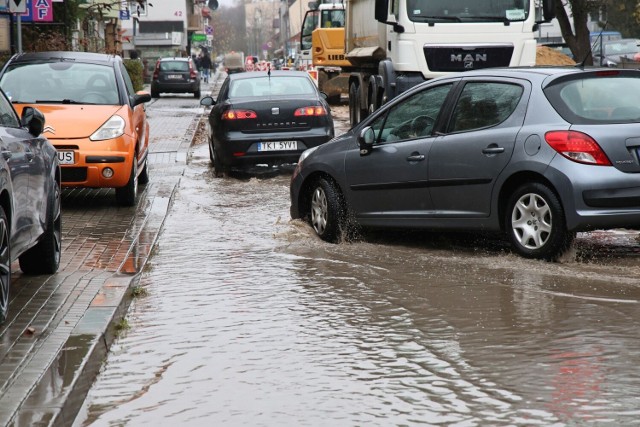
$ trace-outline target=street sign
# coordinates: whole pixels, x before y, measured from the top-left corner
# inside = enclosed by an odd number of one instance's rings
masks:
[[[25,13],[27,10],[27,0],[9,0],[9,11],[12,13]]]
[[[206,34],[197,34],[193,33],[192,36],[191,40],[194,42],[202,42],[207,40],[207,38]]]

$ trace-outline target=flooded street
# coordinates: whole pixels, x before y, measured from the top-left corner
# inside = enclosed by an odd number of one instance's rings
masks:
[[[640,352],[640,251],[637,231],[622,230],[581,234],[563,263],[550,263],[523,259],[511,253],[506,243],[496,237],[438,233],[366,232],[355,241],[334,245],[319,240],[306,223],[289,220],[289,174],[214,177],[206,144],[195,144],[157,244],[138,285],[144,292],[133,301],[127,319],[129,327],[116,342],[74,425],[280,426],[501,425],[633,425],[640,419],[640,375],[636,375]],[[336,108],[344,132],[345,106]]]

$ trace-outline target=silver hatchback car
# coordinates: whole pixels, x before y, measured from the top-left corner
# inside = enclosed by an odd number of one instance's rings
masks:
[[[398,96],[345,134],[302,154],[292,177],[290,189],[292,218],[305,218],[323,240],[338,242],[350,221],[360,226],[505,232],[515,252],[525,257],[554,260],[566,250],[578,231],[640,227],[640,71],[574,67],[570,68],[518,68],[478,70],[426,82]]]

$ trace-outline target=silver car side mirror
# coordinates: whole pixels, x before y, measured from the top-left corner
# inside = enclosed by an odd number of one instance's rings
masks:
[[[363,156],[369,155],[371,153],[375,139],[375,131],[369,126],[365,126],[360,132],[357,139],[360,149],[360,155]]]

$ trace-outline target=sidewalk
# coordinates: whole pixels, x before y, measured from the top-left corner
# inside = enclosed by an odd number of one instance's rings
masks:
[[[16,263],[13,269],[9,318],[0,328],[0,426],[71,426],[96,376],[131,302],[131,291],[137,282],[159,234],[186,164],[187,155],[201,115],[190,110],[183,114],[151,108],[147,109],[150,126],[150,152],[149,159],[151,182],[145,187],[141,187],[138,206],[130,208],[117,207],[111,190],[72,189],[63,191],[63,250],[59,272],[51,276],[23,276]],[[202,93],[209,92],[214,84],[203,84]]]

